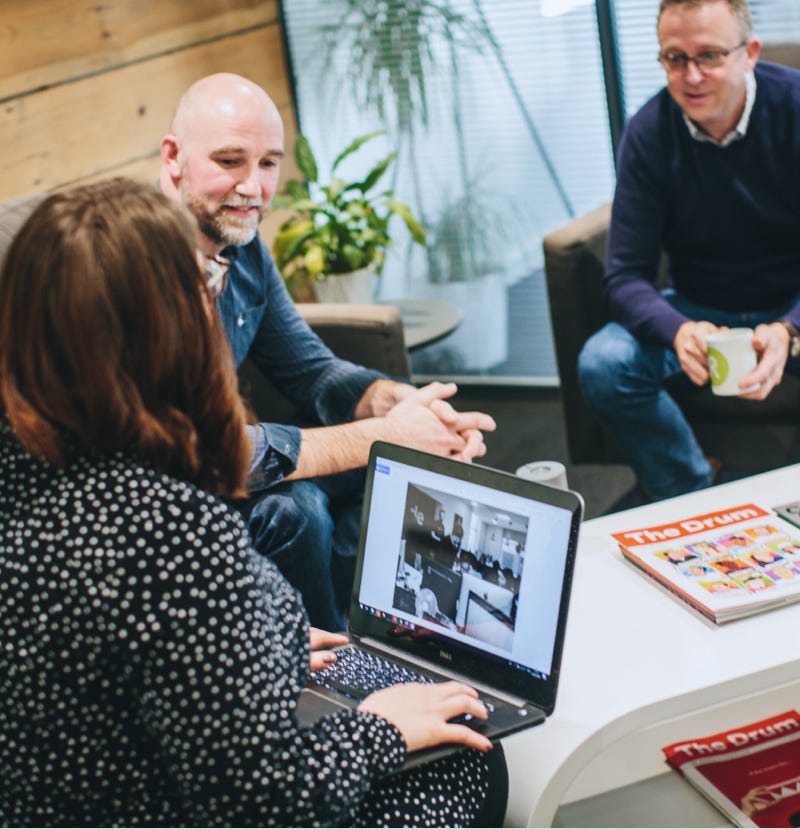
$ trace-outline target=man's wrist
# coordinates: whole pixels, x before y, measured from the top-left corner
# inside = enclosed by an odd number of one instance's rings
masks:
[[[400,390],[404,391],[406,385],[388,378],[381,378],[371,382],[358,402],[354,411],[354,421],[370,417],[383,417],[403,396]],[[410,391],[414,391],[413,385]]]
[[[791,357],[797,357],[800,353],[800,332],[794,324],[789,319],[782,319],[777,321],[788,333],[789,337],[788,346],[788,355]]]
[[[686,334],[688,328],[694,325],[696,321],[690,320],[686,320],[680,325],[675,334],[672,343],[673,350],[678,352],[680,344],[683,338]]]

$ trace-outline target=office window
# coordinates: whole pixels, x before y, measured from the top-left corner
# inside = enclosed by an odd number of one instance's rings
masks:
[[[557,377],[542,268],[541,236],[569,219],[610,199],[613,186],[613,165],[594,5],[590,0],[296,0],[282,4],[301,131],[308,136],[324,171],[350,139],[380,127],[388,134],[365,148],[363,165],[394,148],[399,156],[390,178],[397,197],[409,203],[424,221],[429,235],[428,251],[413,248],[405,239],[391,254],[379,284],[379,297],[438,297],[461,307],[464,323],[448,338],[412,354],[414,373],[420,377],[441,375],[508,382],[555,384]]]
[[[394,226],[401,243],[390,255],[376,297],[383,300],[401,297],[441,298],[460,307],[465,317],[456,333],[411,355],[417,377],[444,376],[505,383],[556,384],[557,376],[542,265],[542,235],[612,197],[615,182],[595,0],[290,0],[282,8],[300,127],[309,138],[324,171],[352,138],[381,127],[387,135],[367,146],[353,163],[367,165],[393,149],[399,153],[388,184],[423,219],[430,239],[426,252],[412,246],[401,228]],[[664,84],[656,35],[657,0],[606,0],[616,37],[623,117],[628,118]],[[751,0],[755,29],[764,42],[800,41],[800,4],[795,0]],[[344,167],[345,177],[365,168]]]

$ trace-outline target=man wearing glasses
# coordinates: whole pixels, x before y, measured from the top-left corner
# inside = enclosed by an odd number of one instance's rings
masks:
[[[746,0],[661,0],[657,31],[667,85],[629,121],[622,139],[607,251],[604,289],[614,321],[589,338],[579,358],[579,377],[587,402],[625,448],[647,497],[658,500],[712,485],[714,473],[682,413],[666,390],[672,385],[709,383],[705,338],[720,327],[753,326],[758,365],[740,384],[741,390],[758,384],[758,389],[740,396],[755,401],[764,400],[781,380],[784,370],[800,371],[800,155],[800,73],[776,65],[758,64],[760,42],[754,37]],[[669,288],[659,293],[655,284],[662,248],[669,256]]]
[[[380,439],[467,461],[486,453],[481,432],[495,429],[493,419],[480,412],[459,413],[446,401],[457,390],[453,384],[434,383],[420,389],[336,358],[300,317],[257,230],[277,188],[283,148],[283,124],[276,106],[262,88],[240,76],[223,73],[201,79],[190,87],[178,104],[169,133],[162,139],[161,191],[186,205],[196,217],[200,231],[199,244],[210,292],[216,301],[237,367],[248,355],[310,422],[321,424],[314,428],[262,423],[249,427],[253,448],[249,486],[251,498],[241,507],[257,551],[272,559],[301,593],[312,625],[334,631],[345,626],[343,611],[350,593],[363,478],[335,476],[365,466],[371,444]]]

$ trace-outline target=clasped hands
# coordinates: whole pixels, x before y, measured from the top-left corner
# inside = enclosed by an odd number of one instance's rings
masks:
[[[790,337],[787,330],[781,323],[759,324],[755,329],[752,343],[758,359],[756,368],[740,380],[739,389],[746,389],[758,385],[752,392],[742,393],[740,397],[752,400],[764,400],[781,381],[789,352]],[[697,386],[705,385],[710,379],[708,364],[706,338],[711,334],[726,329],[705,321],[686,321],[678,330],[673,342],[673,346],[683,370]]]
[[[494,431],[496,423],[488,414],[475,411],[458,413],[448,401],[457,391],[457,384],[434,382],[418,389],[408,384],[380,379],[370,386],[356,411],[356,418],[372,416],[385,417],[387,429],[387,440],[454,459],[468,462],[487,453],[482,433]]]

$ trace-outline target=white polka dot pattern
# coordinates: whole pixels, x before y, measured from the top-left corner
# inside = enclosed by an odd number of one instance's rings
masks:
[[[312,730],[297,729],[295,702],[308,676],[307,618],[295,592],[272,565],[251,553],[241,518],[219,500],[122,456],[78,461],[59,472],[22,452],[6,424],[0,426],[0,820],[3,825],[448,825],[464,825],[474,817],[485,793],[485,761],[470,750],[407,773],[386,777],[406,756],[399,731],[378,716],[346,711],[325,719]]]

